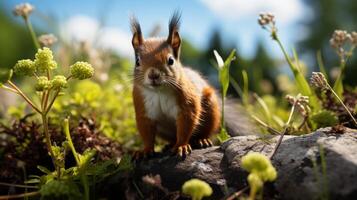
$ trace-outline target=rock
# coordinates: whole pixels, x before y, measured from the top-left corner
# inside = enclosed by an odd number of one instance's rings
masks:
[[[282,143],[272,161],[274,166],[278,172],[278,179],[273,183],[266,184],[264,190],[265,199],[315,199],[322,198],[328,195],[329,199],[357,199],[357,130],[347,129],[344,134],[338,134],[330,133],[331,128],[324,128],[313,133],[302,136],[285,136]],[[176,157],[163,154],[151,159],[143,160],[137,163],[134,174],[135,174],[137,181],[141,181],[141,177],[148,174],[156,175],[159,174],[162,180],[162,185],[172,191],[180,190],[183,183],[192,178],[198,178],[209,183],[214,191],[212,199],[221,198],[241,189],[247,185],[246,181],[247,173],[241,168],[240,163],[241,157],[250,151],[260,152],[268,156],[271,155],[277,140],[278,136],[267,139],[251,135],[249,136],[239,136],[231,138],[219,147],[217,146],[199,150],[194,150],[186,159],[181,160]],[[326,173],[324,174],[322,169],[325,164],[326,168]]]

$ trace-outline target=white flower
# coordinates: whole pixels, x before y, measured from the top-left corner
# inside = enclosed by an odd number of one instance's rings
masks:
[[[224,64],[224,62],[222,58],[215,49],[214,52],[214,53],[216,60],[218,64],[218,66],[220,69],[223,68]]]

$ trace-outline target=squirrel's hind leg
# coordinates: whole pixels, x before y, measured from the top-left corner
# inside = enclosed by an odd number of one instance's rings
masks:
[[[212,146],[212,142],[209,138],[213,134],[217,132],[220,126],[220,121],[221,117],[220,114],[220,110],[217,97],[213,88],[207,87],[203,89],[201,100],[201,104],[202,110],[200,118],[200,122],[190,140],[190,143],[193,148],[203,148],[207,147]]]

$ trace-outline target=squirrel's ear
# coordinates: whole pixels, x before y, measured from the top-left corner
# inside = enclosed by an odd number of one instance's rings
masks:
[[[132,45],[135,51],[143,44],[144,40],[141,29],[140,25],[137,19],[133,16],[132,15],[130,22],[131,20],[131,29],[133,34],[132,41]]]
[[[180,12],[176,11],[171,18],[169,24],[169,35],[167,39],[167,43],[173,48],[174,54],[175,57],[178,58],[180,52],[181,40],[179,33],[180,20],[181,16]]]

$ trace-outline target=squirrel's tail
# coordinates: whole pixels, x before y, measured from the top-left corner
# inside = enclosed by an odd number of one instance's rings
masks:
[[[227,98],[225,99],[224,110],[224,115],[225,127],[230,136],[246,135],[257,134],[258,130],[252,120],[249,116],[247,112],[239,102],[239,99]]]

